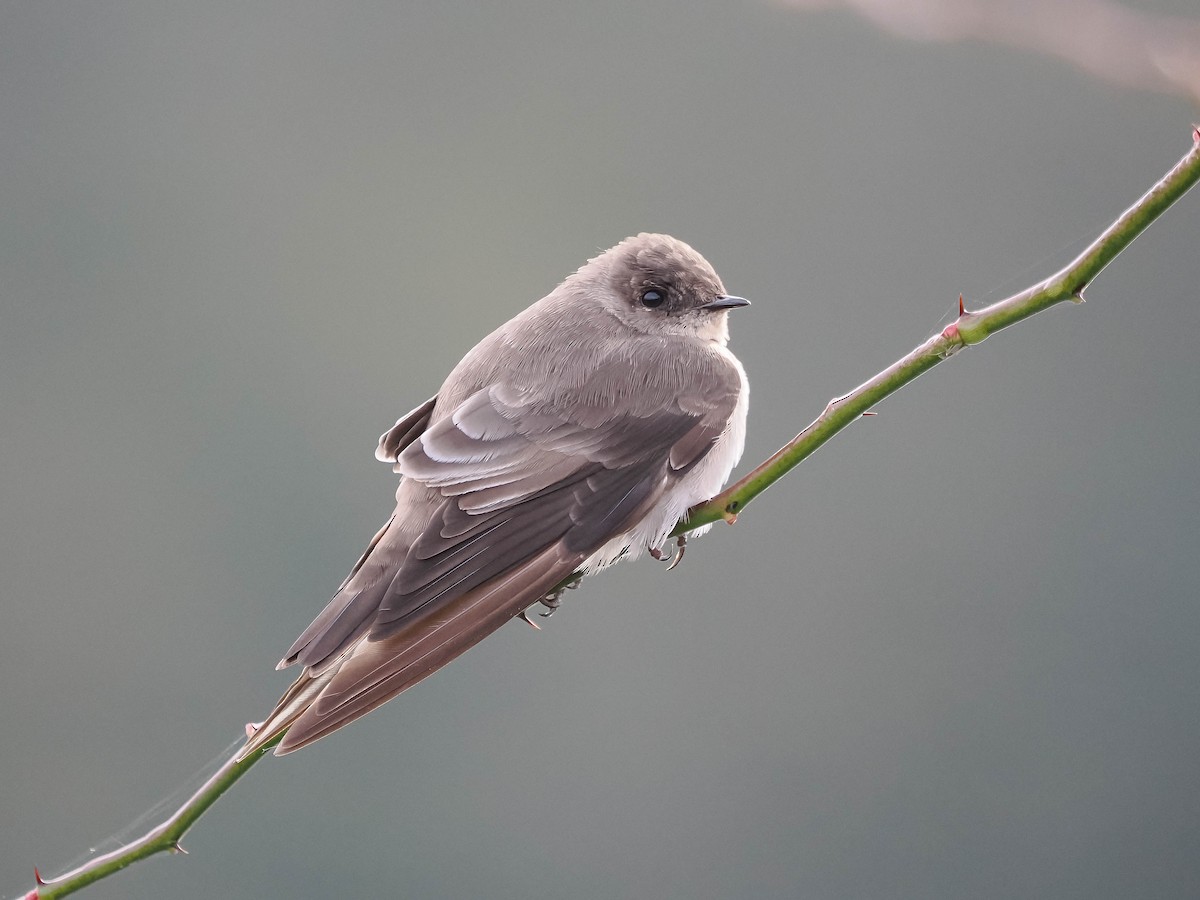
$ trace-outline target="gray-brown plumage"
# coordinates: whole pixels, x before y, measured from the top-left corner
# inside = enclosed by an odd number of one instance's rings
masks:
[[[453,370],[437,395],[412,411],[381,437],[377,454],[401,475],[396,509],[325,609],[291,647],[279,667],[300,663],[303,672],[241,752],[247,756],[286,730],[276,754],[294,751],[363,715],[444,665],[542,598],[576,571],[592,571],[659,545],[690,506],[718,492],[742,452],[748,391],[743,369],[727,348],[727,310],[747,303],[728,294],[710,265],[688,245],[666,235],[640,234],[595,257],[542,299],[485,338]]]

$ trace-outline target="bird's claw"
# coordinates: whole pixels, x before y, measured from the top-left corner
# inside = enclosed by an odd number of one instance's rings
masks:
[[[658,561],[670,560],[666,571],[671,571],[679,565],[685,553],[687,542],[686,534],[680,534],[676,540],[676,549],[674,553],[670,554],[665,553],[661,547],[652,547],[648,549],[649,555],[654,559]]]
[[[547,611],[539,614],[542,618],[548,618],[552,616],[557,609],[561,606],[563,593],[567,590],[573,590],[578,587],[582,579],[582,574],[577,574],[564,584],[542,598],[538,602],[547,608]]]
[[[673,570],[679,565],[683,558],[686,550],[687,542],[686,534],[680,534],[676,540],[677,551],[672,561],[667,568],[668,572]]]

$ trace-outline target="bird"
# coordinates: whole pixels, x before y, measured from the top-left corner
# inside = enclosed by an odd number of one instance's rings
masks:
[[[495,330],[464,356],[435,395],[398,420],[379,440],[376,456],[400,475],[395,509],[326,607],[292,645],[276,668],[300,665],[300,674],[262,724],[248,725],[242,760],[277,740],[276,756],[299,750],[373,710],[456,658],[499,627],[541,602],[553,611],[564,586],[645,551],[663,559],[662,546],[690,507],[715,495],[727,481],[744,448],[749,391],[745,369],[728,348],[728,312],[750,302],[727,293],[713,267],[691,246],[666,234],[640,233],[593,257],[547,295]]]

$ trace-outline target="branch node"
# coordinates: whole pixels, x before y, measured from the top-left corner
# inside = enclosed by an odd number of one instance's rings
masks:
[[[961,334],[957,320],[944,328],[941,334],[941,338],[948,343],[943,348],[936,350],[938,357],[943,360],[948,359],[966,347],[968,343]]]
[[[822,415],[825,416],[832,413],[850,397],[852,396],[852,393],[832,398],[827,403]],[[812,428],[811,423],[808,427]],[[804,434],[803,430],[800,434]]]

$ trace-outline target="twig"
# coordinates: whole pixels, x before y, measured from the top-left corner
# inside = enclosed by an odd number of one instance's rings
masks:
[[[186,853],[181,844],[184,835],[212,804],[273,747],[283,738],[281,734],[255,753],[239,761],[236,753],[228,760],[168,819],[137,839],[117,849],[94,858],[75,869],[49,880],[43,880],[35,867],[35,876],[38,886],[25,895],[25,900],[51,900],[68,895],[131,864],[160,852]]]
[[[1082,302],[1084,288],[1123,250],[1157,218],[1200,180],[1200,126],[1193,126],[1193,148],[1146,194],[1128,209],[1068,266],[1044,281],[983,309],[968,312],[959,297],[959,316],[955,322],[846,395],[829,401],[822,414],[776,453],[711,500],[693,507],[672,532],[672,537],[720,519],[733,523],[745,506],[849,424],[870,412],[875,405],[942,361],[1002,329],[1064,301]]]
[[[1200,179],[1200,128],[1193,128],[1193,148],[1153,188],[1133,205],[1069,266],[1041,283],[979,311],[967,311],[960,300],[959,316],[954,323],[845,396],[831,400],[819,417],[784,447],[742,479],[711,500],[692,509],[686,521],[681,521],[672,534],[678,535],[721,518],[732,523],[745,506],[843,428],[870,411],[873,406],[943,360],[999,330],[1065,300],[1081,301],[1083,290],[1103,268]],[[212,804],[282,738],[281,734],[258,752],[239,762],[233,756],[166,821],[127,845],[93,859],[75,869],[46,882],[37,876],[38,886],[25,895],[25,900],[53,900],[74,892],[137,861],[160,852],[183,852],[180,842],[187,831]]]

